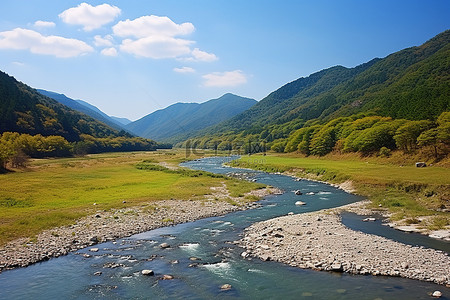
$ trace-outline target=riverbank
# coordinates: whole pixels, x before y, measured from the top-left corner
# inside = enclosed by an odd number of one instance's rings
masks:
[[[342,209],[357,211],[366,209],[359,203],[342,207],[310,213],[285,216],[254,224],[245,230],[244,238],[239,241],[240,245],[246,249],[242,256],[247,257],[251,256],[258,257],[264,261],[272,260],[287,264],[295,267],[328,271],[345,272],[353,274],[389,276],[397,276],[425,281],[450,286],[450,257],[441,251],[407,245],[381,237],[351,230],[343,225],[340,220],[339,213]]]
[[[169,200],[153,201],[139,206],[120,209],[115,209],[107,211],[99,210],[96,214],[81,218],[74,225],[64,226],[41,232],[34,238],[21,238],[10,242],[0,248],[0,272],[4,270],[27,266],[34,263],[61,256],[80,249],[100,243],[113,240],[162,227],[193,221],[204,218],[223,215],[235,211],[258,207],[258,203],[245,201],[240,197],[230,197],[225,185],[211,188],[212,192],[205,200]],[[249,192],[245,195],[260,198],[275,192],[274,188],[265,188]]]
[[[278,154],[270,153],[265,156],[255,155],[231,162],[230,165],[234,167],[256,169],[274,173],[279,173],[288,175],[298,179],[306,179],[326,183],[351,193],[355,193],[366,197],[370,200],[365,207],[370,210],[367,215],[375,213],[382,215],[390,220],[390,226],[403,231],[416,232],[438,239],[450,240],[450,206],[448,201],[449,191],[448,169],[445,165],[422,168],[417,168],[412,165],[396,165],[390,162],[368,157],[357,159],[355,157],[339,156],[313,157],[298,157],[292,154]]]

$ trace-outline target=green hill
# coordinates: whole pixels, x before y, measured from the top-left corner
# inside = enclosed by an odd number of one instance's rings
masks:
[[[247,130],[251,128],[257,129],[269,124],[282,124],[294,120],[330,119],[369,111],[384,116],[414,120],[427,119],[436,119],[442,111],[449,110],[450,92],[450,29],[440,34],[418,47],[413,47],[399,51],[382,59],[374,59],[369,62],[353,68],[348,68],[337,66],[326,69],[287,84],[270,94],[248,110],[202,133],[213,133]]]
[[[200,104],[196,103],[176,103],[164,109],[156,111],[144,117],[125,126],[126,129],[144,138],[149,138],[160,141],[179,141],[188,137],[196,131],[228,119],[248,109],[258,102],[255,100],[234,95],[228,93],[217,99],[213,99]]]
[[[39,93],[34,89],[16,80],[0,70],[0,133],[9,131],[21,133],[36,134],[41,134],[45,136],[54,135],[62,136],[69,141],[76,141],[80,140],[80,134],[87,134],[95,137],[118,136],[119,132],[102,123],[101,123],[90,117],[67,107],[50,98]]]
[[[414,144],[422,131],[439,126],[439,132],[428,132],[427,142],[422,136],[422,144],[439,145],[443,150],[446,146],[447,115],[441,114],[450,110],[450,29],[419,46],[405,49],[381,59],[377,58],[353,68],[338,66],[323,70],[287,84],[270,94],[248,110],[228,120],[199,132],[191,142],[198,147],[229,149],[238,145],[246,145],[250,141],[264,143],[270,148],[277,143],[276,149],[283,151],[285,145],[290,143],[289,151],[297,150],[298,143],[303,140],[304,153],[323,154],[335,149],[365,149],[366,153],[385,147],[392,149],[399,147],[414,149],[415,145],[399,146],[403,144],[394,140],[396,130],[411,130],[415,126],[419,128],[413,135]],[[383,132],[383,141],[373,142],[368,148],[347,144],[341,145],[352,130],[368,129],[376,123],[385,127],[373,129],[372,134]],[[406,124],[402,121],[391,123],[391,119],[416,121],[428,119],[428,123],[410,123],[410,129],[399,129]],[[376,115],[380,118],[362,120],[368,123],[361,127],[357,124],[351,125],[355,120]],[[327,146],[317,152],[314,145],[323,145],[320,139],[327,140]],[[306,129],[296,134],[292,143],[292,134],[302,128]],[[373,138],[367,133],[366,140]],[[310,139],[315,139],[315,143],[310,144]],[[380,124],[372,120],[383,120]],[[356,132],[350,138],[356,138]],[[340,138],[339,147],[335,147]]]

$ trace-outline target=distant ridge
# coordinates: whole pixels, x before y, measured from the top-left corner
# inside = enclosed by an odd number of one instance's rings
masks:
[[[227,93],[219,98],[210,100],[201,104],[195,103],[177,103],[163,109],[154,112],[144,117],[125,126],[125,128],[135,134],[145,138],[150,138],[159,141],[172,142],[181,140],[185,137],[199,130],[228,119],[248,109],[258,102],[253,99],[241,97],[233,94]]]
[[[123,125],[127,125],[132,122],[132,121],[126,118],[120,117],[110,116],[110,118],[119,123]]]
[[[88,103],[82,100],[75,100],[68,97],[63,94],[58,93],[41,89],[37,89],[38,92],[59,102],[60,103],[80,112],[86,114],[99,121],[104,123],[109,126],[117,130],[124,130],[124,125],[121,123],[115,120],[103,112],[95,106]]]

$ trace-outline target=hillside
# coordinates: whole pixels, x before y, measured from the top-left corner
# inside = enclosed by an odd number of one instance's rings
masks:
[[[40,89],[37,89],[38,92],[43,95],[51,98],[66,106],[85,114],[119,131],[124,129],[122,124],[116,121],[112,118],[100,110],[96,107],[84,101],[80,100],[75,100],[68,97],[63,94],[53,92]]]
[[[270,94],[248,110],[228,120],[200,131],[191,139],[176,145],[181,146],[227,150],[233,149],[245,152],[262,151],[269,149],[279,152],[299,152],[305,155],[324,155],[333,151],[339,153],[358,152],[364,155],[375,154],[389,156],[392,150],[401,150],[407,153],[421,152],[426,157],[432,157],[436,160],[446,157],[450,148],[450,31],[445,31],[418,47],[407,48],[381,59],[375,59],[354,68],[335,66],[289,83]]]
[[[414,120],[429,119],[436,119],[440,113],[450,109],[450,59],[450,30],[447,30],[420,46],[408,48],[390,55],[382,59],[375,59],[354,68],[348,68],[337,66],[315,73],[307,77],[298,79],[273,92],[248,110],[216,126],[209,128],[202,134],[217,134],[230,131],[238,132],[244,130],[256,132],[261,132],[264,126],[272,124],[283,124],[292,121],[299,122],[315,119],[329,120],[333,118],[364,112],[371,112],[384,116]]]
[[[69,141],[76,141],[80,140],[80,134],[87,134],[95,137],[118,136],[118,131],[86,115],[72,109],[54,100],[39,93],[34,89],[18,81],[0,70],[0,133],[8,131],[21,133],[49,135],[61,135]]]
[[[219,98],[211,100],[200,104],[196,103],[177,103],[163,109],[154,112],[144,117],[125,126],[126,129],[144,138],[149,138],[160,141],[167,141],[182,140],[182,137],[188,136],[196,131],[218,123],[228,119],[248,109],[258,102],[254,100],[230,94],[226,94]]]

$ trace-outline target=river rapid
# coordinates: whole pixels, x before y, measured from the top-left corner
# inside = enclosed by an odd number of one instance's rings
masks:
[[[96,245],[65,256],[38,263],[28,267],[7,271],[0,274],[0,299],[214,299],[304,299],[431,299],[430,294],[436,290],[443,291],[443,300],[450,295],[450,289],[429,283],[395,277],[363,276],[298,269],[274,262],[264,262],[257,259],[245,259],[240,256],[244,250],[232,243],[240,238],[244,229],[254,223],[290,213],[302,213],[340,206],[361,200],[361,198],[325,184],[306,180],[295,181],[292,177],[255,171],[223,167],[222,164],[231,158],[213,157],[185,163],[181,166],[218,173],[242,173],[258,182],[268,184],[286,191],[281,195],[271,195],[260,201],[261,206],[257,208],[150,231],[112,242]],[[300,199],[291,191],[314,192],[305,206],[294,205]],[[140,273],[145,269],[150,269],[155,272],[155,276],[145,276]],[[173,275],[173,280],[160,280],[164,274]],[[221,290],[223,284],[231,284],[231,289]],[[164,249],[159,246],[165,242],[171,246]],[[99,248],[98,252],[89,251],[92,247]]]

